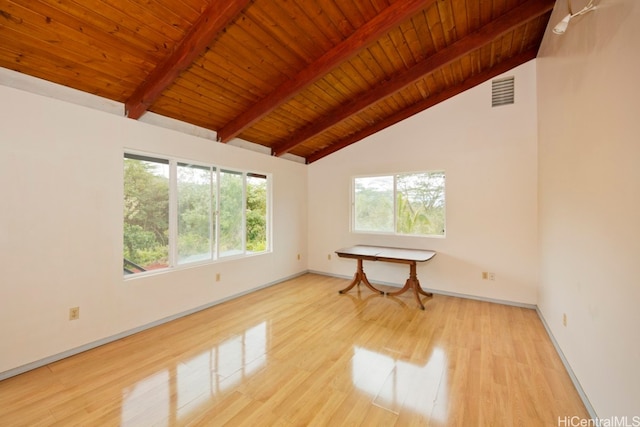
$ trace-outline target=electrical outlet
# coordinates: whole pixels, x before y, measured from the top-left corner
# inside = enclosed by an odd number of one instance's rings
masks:
[[[79,319],[79,315],[80,315],[79,311],[79,307],[73,307],[69,309],[69,320],[75,320]]]
[[[297,260],[300,260],[301,259],[301,255],[299,254],[297,254]]]
[[[215,279],[217,283],[218,282],[219,282],[221,278],[221,277],[220,273],[216,273]]]
[[[331,254],[328,254],[327,259],[330,260],[331,260]]]
[[[566,313],[563,313],[562,322],[563,326],[566,327],[567,325],[567,317]]]
[[[482,272],[482,279],[485,280],[489,280],[494,281],[495,279],[495,273],[489,272]]]

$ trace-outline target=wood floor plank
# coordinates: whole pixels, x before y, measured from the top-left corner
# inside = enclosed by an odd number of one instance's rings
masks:
[[[0,382],[0,425],[20,426],[49,425],[153,426],[308,426],[347,425],[414,426],[555,425],[559,416],[589,417],[535,310],[438,295],[425,299],[425,311],[417,309],[411,294],[388,298],[357,287],[345,295],[337,294],[350,280],[308,274],[258,291]]]

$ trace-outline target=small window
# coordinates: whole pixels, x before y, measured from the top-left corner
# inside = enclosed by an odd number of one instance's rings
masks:
[[[433,236],[445,236],[445,173],[437,172],[408,173],[384,176],[356,177],[353,182],[353,232],[384,233],[406,235]]]
[[[178,233],[177,260],[178,264],[183,264],[213,259],[213,254],[215,230],[215,217],[213,213],[215,204],[214,179],[215,168],[197,165],[178,163],[177,170],[178,216]]]
[[[125,154],[124,161],[124,271],[126,275],[142,271],[165,268],[169,266],[169,160],[130,154]]]
[[[375,177],[362,177],[354,179],[355,220],[354,227],[356,231],[374,232],[394,232],[394,176],[377,176]]]
[[[267,213],[268,190],[267,181],[267,177],[264,175],[250,173],[247,175],[246,196],[246,250],[250,253],[261,252],[267,250],[267,224],[268,220]]]
[[[220,171],[220,224],[219,251],[221,257],[242,254],[244,249],[243,246],[243,177],[242,173],[226,170]]]

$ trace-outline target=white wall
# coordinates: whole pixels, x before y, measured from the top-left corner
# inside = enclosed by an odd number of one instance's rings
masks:
[[[423,286],[437,290],[537,305],[599,417],[638,415],[640,342],[637,337],[640,318],[639,254],[640,182],[640,118],[638,114],[640,63],[640,3],[635,0],[600,0],[598,10],[573,21],[564,37],[547,34],[538,59],[516,69],[516,106],[489,108],[490,84],[484,84],[326,158],[306,166],[118,117],[110,114],[0,86],[0,253],[4,261],[0,277],[0,373],[258,287],[308,269],[351,277],[356,262],[336,258],[335,249],[358,243],[429,248],[438,251],[437,257],[417,270]],[[125,147],[274,173],[274,253],[127,281],[121,275],[122,215],[122,153]],[[443,168],[447,174],[447,238],[383,237],[349,233],[350,187],[353,175],[419,171]],[[367,262],[365,267],[371,280],[400,284],[406,279],[406,266]],[[551,27],[565,15],[565,0],[558,0]],[[81,320],[68,322],[68,308],[81,306]],[[480,271],[494,271],[496,282],[481,281]],[[567,327],[562,326],[562,313],[567,313]],[[214,283],[215,273],[221,273],[222,282]]]
[[[535,305],[538,279],[537,224],[537,137],[535,63],[529,62],[506,74],[515,76],[517,101],[514,105],[491,108],[491,82],[485,83],[353,145],[309,165],[309,269],[337,275],[353,276],[356,261],[336,258],[335,249],[359,243],[432,249],[439,253],[432,261],[418,266],[418,275],[423,287],[442,291]],[[444,170],[446,174],[446,238],[404,237],[388,237],[350,233],[351,182],[353,176],[358,175],[419,171]],[[370,280],[402,285],[408,276],[408,266],[365,262],[365,270]],[[495,272],[496,281],[481,280],[481,271]]]
[[[165,129],[100,111],[0,85],[0,180],[2,184],[0,215],[0,252],[2,256],[0,275],[0,374],[27,364],[173,316],[285,278],[306,271],[306,181],[307,171],[305,165]],[[273,174],[273,253],[125,281],[122,276],[123,152],[126,148],[214,163],[218,165]],[[79,305],[81,315],[78,321],[68,321],[68,309]],[[221,282],[215,282],[215,273],[221,273]],[[302,261],[297,260],[297,253],[302,253]],[[34,85],[44,85],[34,79]]]
[[[640,416],[640,340],[637,332],[640,327],[640,168],[640,3],[636,0],[601,0],[596,11],[571,21],[567,32],[562,36],[547,34],[538,57],[539,123],[539,192],[540,254],[541,258],[539,308],[597,414],[601,419],[616,416]],[[566,13],[566,0],[557,2],[550,26],[556,24]],[[567,327],[562,326],[562,314],[567,313]],[[585,2],[574,2],[574,7],[582,7]]]

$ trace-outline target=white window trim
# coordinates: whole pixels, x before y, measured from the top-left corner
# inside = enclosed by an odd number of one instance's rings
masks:
[[[350,225],[349,229],[351,234],[372,235],[402,237],[409,237],[442,239],[446,238],[447,232],[447,222],[446,218],[447,206],[447,188],[446,171],[443,169],[435,169],[433,170],[427,170],[403,172],[394,172],[374,174],[363,174],[351,176],[351,189],[350,196],[351,200]],[[397,199],[397,181],[396,177],[400,175],[423,174],[426,173],[443,173],[445,176],[445,204],[444,208],[445,222],[444,234],[409,234],[399,233],[396,231]],[[356,214],[355,185],[356,179],[361,178],[390,177],[389,176],[393,177],[393,225],[394,231],[387,232],[383,231],[368,231],[356,229]]]
[[[162,154],[124,148],[120,159],[124,159],[127,154],[142,156],[169,161],[169,242],[168,267],[125,275],[122,276],[125,281],[186,269],[251,257],[272,253],[272,211],[273,207],[272,198],[272,182],[273,178],[271,173],[256,170],[241,169]],[[210,236],[212,242],[212,259],[182,264],[178,264],[177,248],[178,230],[177,224],[178,216],[178,196],[177,167],[178,163],[193,164],[210,168],[216,175],[215,187],[211,186],[216,195],[212,216],[215,220],[215,236]],[[243,176],[242,213],[242,253],[220,257],[218,247],[218,238],[220,230],[220,170],[236,172]],[[246,248],[246,178],[250,174],[258,174],[266,177],[267,189],[267,199],[266,220],[267,226],[266,239],[267,239],[265,251],[247,253]],[[124,193],[121,198],[123,204],[120,212],[124,211]],[[124,218],[120,217],[122,221],[120,229],[124,230]],[[124,177],[120,188],[124,189]],[[121,251],[124,245],[121,241]]]

